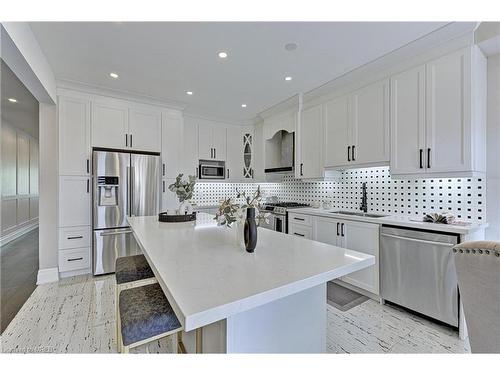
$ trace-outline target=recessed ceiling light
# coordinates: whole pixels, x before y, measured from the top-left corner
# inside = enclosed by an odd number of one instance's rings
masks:
[[[285,79],[285,81],[291,81],[292,79],[292,77],[291,76],[287,76],[283,79]]]
[[[242,109],[243,108],[246,108],[247,106],[247,104],[241,104]]]
[[[17,103],[17,99],[13,98],[8,98],[8,101],[13,103]]]
[[[298,45],[295,43],[288,43],[285,45],[285,49],[288,51],[292,51],[296,49],[297,49]]]
[[[120,78],[118,77],[120,76],[116,73],[114,72],[112,72],[109,74],[111,78],[116,79]]]
[[[228,57],[228,53],[223,51],[222,51],[218,53],[218,57],[222,59],[224,59]]]
[[[191,91],[186,91],[186,94],[189,95],[193,95],[193,92]]]

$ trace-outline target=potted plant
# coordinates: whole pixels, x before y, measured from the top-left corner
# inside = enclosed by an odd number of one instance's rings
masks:
[[[170,191],[175,192],[179,200],[180,204],[178,211],[179,215],[191,214],[193,212],[193,208],[190,201],[193,195],[196,182],[196,177],[190,175],[187,180],[182,180],[183,174],[179,174],[176,178],[175,182],[168,187]]]

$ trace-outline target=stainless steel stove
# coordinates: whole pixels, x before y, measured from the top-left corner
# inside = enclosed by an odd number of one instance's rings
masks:
[[[267,212],[271,213],[270,221],[269,224],[261,224],[261,226],[270,229],[274,230],[279,232],[288,233],[287,222],[287,210],[291,208],[309,207],[309,205],[301,203],[293,202],[279,202],[277,203],[269,203],[263,204],[261,210]]]

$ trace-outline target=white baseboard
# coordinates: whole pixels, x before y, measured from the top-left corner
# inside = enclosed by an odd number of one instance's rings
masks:
[[[77,276],[79,275],[92,274],[92,272],[91,268],[85,268],[87,269],[83,269],[71,271],[61,272],[59,275],[61,279],[69,277]]]
[[[39,224],[38,225],[38,220],[36,221],[24,226],[21,228],[5,235],[0,238],[0,246],[3,246],[14,240],[31,231],[37,228]]]
[[[41,269],[38,271],[37,280],[37,285],[49,283],[53,282],[57,282],[59,279],[59,274],[58,269],[59,268],[56,267],[52,268]]]

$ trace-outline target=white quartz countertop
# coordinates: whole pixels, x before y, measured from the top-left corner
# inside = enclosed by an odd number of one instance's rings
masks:
[[[167,223],[159,222],[156,216],[140,217],[129,217],[128,220],[136,238],[166,295],[187,332],[195,329],[276,300],[299,292],[372,265],[376,262],[373,256],[261,228],[258,229],[258,243],[254,253],[247,253],[237,241],[236,228],[217,227],[211,215],[199,213],[196,222],[186,223]]]
[[[469,223],[453,224],[439,224],[423,222],[421,218],[404,216],[392,215],[378,218],[374,218],[351,215],[332,213],[332,211],[337,211],[337,209],[330,209],[312,208],[308,207],[306,208],[287,209],[291,213],[298,213],[325,217],[340,218],[346,220],[358,221],[406,227],[460,234],[466,235],[482,229],[487,228],[488,224],[473,224]]]

